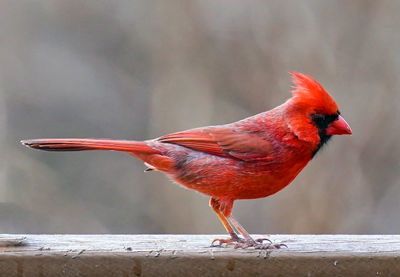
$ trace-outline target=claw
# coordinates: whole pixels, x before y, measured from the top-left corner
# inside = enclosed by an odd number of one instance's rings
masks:
[[[283,247],[287,248],[289,247],[285,244],[281,243],[279,244],[277,244],[273,245],[277,248],[275,249],[279,249]]]
[[[271,245],[272,243],[272,241],[270,239],[266,238],[258,238],[260,239],[256,239],[255,241],[261,243],[261,245],[264,241],[268,241]]]

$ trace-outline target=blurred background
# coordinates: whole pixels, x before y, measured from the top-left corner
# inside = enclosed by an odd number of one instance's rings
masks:
[[[275,195],[264,199],[236,201],[233,213],[250,233],[398,233],[400,229],[399,201],[400,197],[400,92],[400,1],[346,0],[337,1],[187,0],[130,1],[26,0],[14,1],[0,0],[0,233],[225,233],[224,229],[208,205],[208,198],[175,185],[159,172],[144,173],[145,165],[126,154],[114,152],[77,152],[54,153],[34,151],[20,145],[20,139],[47,137],[94,137],[128,139],[146,139],[189,128],[227,123],[273,108],[290,97],[290,77],[287,71],[299,71],[312,75],[334,96],[344,116],[353,129],[353,136],[336,137],[313,160],[290,185]]]

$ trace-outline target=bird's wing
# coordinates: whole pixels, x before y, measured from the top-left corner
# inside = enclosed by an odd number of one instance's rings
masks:
[[[243,132],[230,127],[220,126],[213,127],[199,128],[171,134],[158,138],[158,141],[165,143],[171,143],[183,146],[198,151],[224,157],[233,157],[240,160],[249,161],[262,160],[267,158],[271,148],[271,143],[259,136],[257,133]]]

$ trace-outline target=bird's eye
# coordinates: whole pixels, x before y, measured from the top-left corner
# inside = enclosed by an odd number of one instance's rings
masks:
[[[321,114],[313,114],[311,117],[314,122],[321,122],[325,121],[326,117],[325,115]]]
[[[326,129],[330,123],[331,123],[337,119],[338,118],[338,114],[327,115],[323,114],[314,114],[310,116],[314,122],[319,129]]]

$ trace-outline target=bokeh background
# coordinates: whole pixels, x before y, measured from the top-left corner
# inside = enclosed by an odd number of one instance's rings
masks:
[[[157,172],[144,173],[144,164],[123,153],[111,152],[50,153],[30,150],[19,144],[20,139],[47,137],[99,137],[126,139],[146,139],[172,132],[205,125],[229,123],[274,107],[289,98],[290,82],[288,71],[300,71],[315,77],[336,99],[344,116],[353,129],[354,136],[336,137],[302,172],[292,184],[276,195],[265,199],[236,201],[233,213],[251,233],[398,233],[400,229],[400,108],[400,1],[347,0],[335,1],[190,0],[126,1],[30,0],[0,1],[0,232],[15,233],[224,233],[224,229],[209,207],[207,197],[179,187]]]

